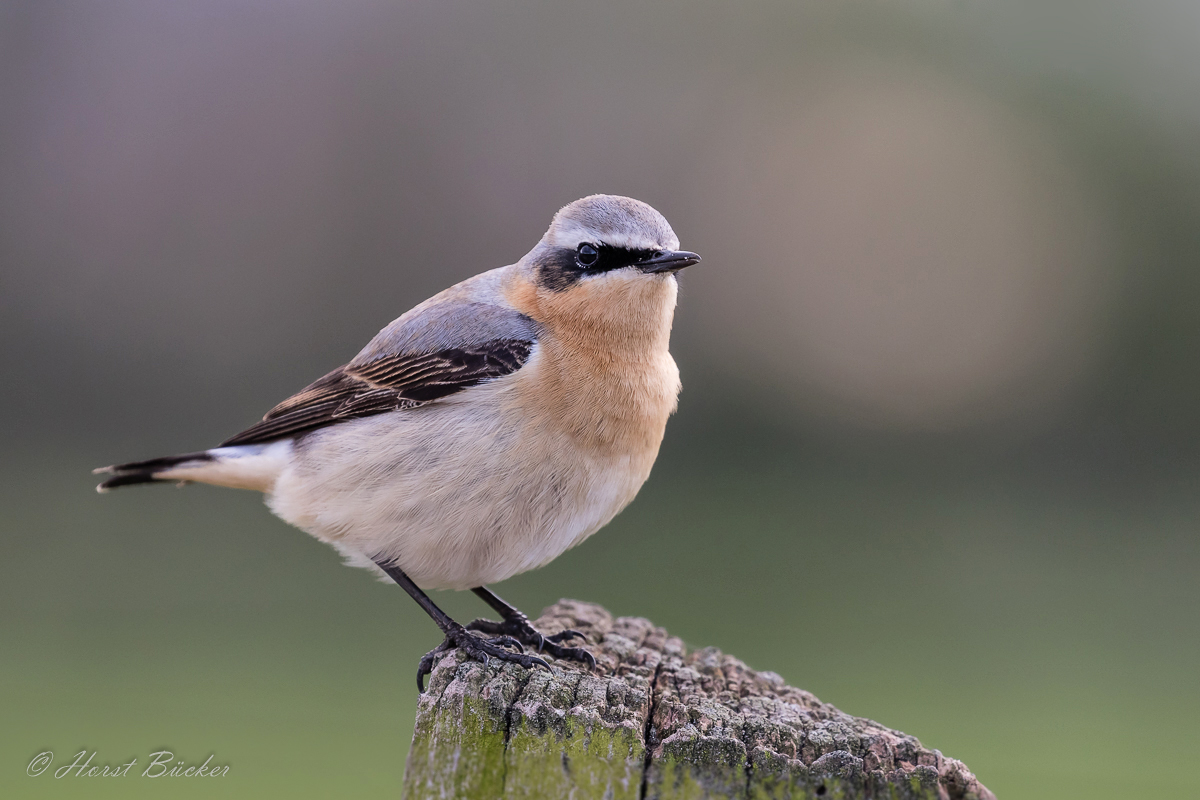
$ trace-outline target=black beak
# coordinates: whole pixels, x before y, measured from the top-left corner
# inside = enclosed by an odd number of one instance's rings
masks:
[[[659,251],[647,259],[637,262],[636,266],[644,272],[649,273],[673,273],[689,266],[695,265],[701,261],[701,257],[694,252],[686,251]]]

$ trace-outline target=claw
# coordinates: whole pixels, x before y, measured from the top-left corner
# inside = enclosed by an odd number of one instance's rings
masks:
[[[438,655],[449,649],[449,638],[447,637],[443,642],[423,656],[418,664],[417,683],[420,695],[425,692],[424,680],[425,676],[430,674],[438,659]]]
[[[491,640],[491,643],[502,646],[511,646],[517,649],[519,652],[524,653],[525,649],[522,643],[512,636],[504,635],[495,638]]]
[[[424,680],[425,676],[429,674],[430,670],[426,667],[422,661],[418,666],[418,671],[416,677],[416,681],[419,694],[424,694],[425,690]]]

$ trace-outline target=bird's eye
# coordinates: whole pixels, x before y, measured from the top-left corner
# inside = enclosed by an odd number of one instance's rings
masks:
[[[595,246],[587,243],[582,243],[577,249],[577,261],[581,267],[588,268],[594,266],[599,260],[599,252]]]

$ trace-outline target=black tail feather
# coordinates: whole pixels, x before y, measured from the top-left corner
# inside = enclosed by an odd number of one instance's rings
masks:
[[[123,486],[159,482],[172,482],[171,479],[155,478],[155,474],[185,462],[196,462],[213,461],[213,456],[203,451],[178,455],[116,465],[95,470],[94,473],[109,473],[115,475],[96,486],[98,491],[103,492]]]
[[[138,473],[130,473],[118,475],[102,482],[97,486],[97,490],[101,492],[105,492],[118,487],[147,483],[164,482],[170,482],[163,479],[154,478],[152,473],[148,472],[142,472]]]

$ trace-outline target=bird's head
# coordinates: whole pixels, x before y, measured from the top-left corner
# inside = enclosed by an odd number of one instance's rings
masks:
[[[526,259],[533,270],[533,279],[541,290],[553,292],[586,291],[590,294],[626,286],[674,283],[675,272],[700,262],[700,257],[693,252],[677,250],[680,241],[665,218],[648,204],[631,198],[612,195],[591,195],[567,205],[556,214],[546,234]]]
[[[662,215],[645,203],[623,196],[591,195],[561,208],[537,246],[521,262],[507,295],[513,306],[561,338],[610,351],[625,346],[636,352],[648,348],[666,348],[677,295],[676,272],[701,260],[695,253],[678,250],[678,238]]]

